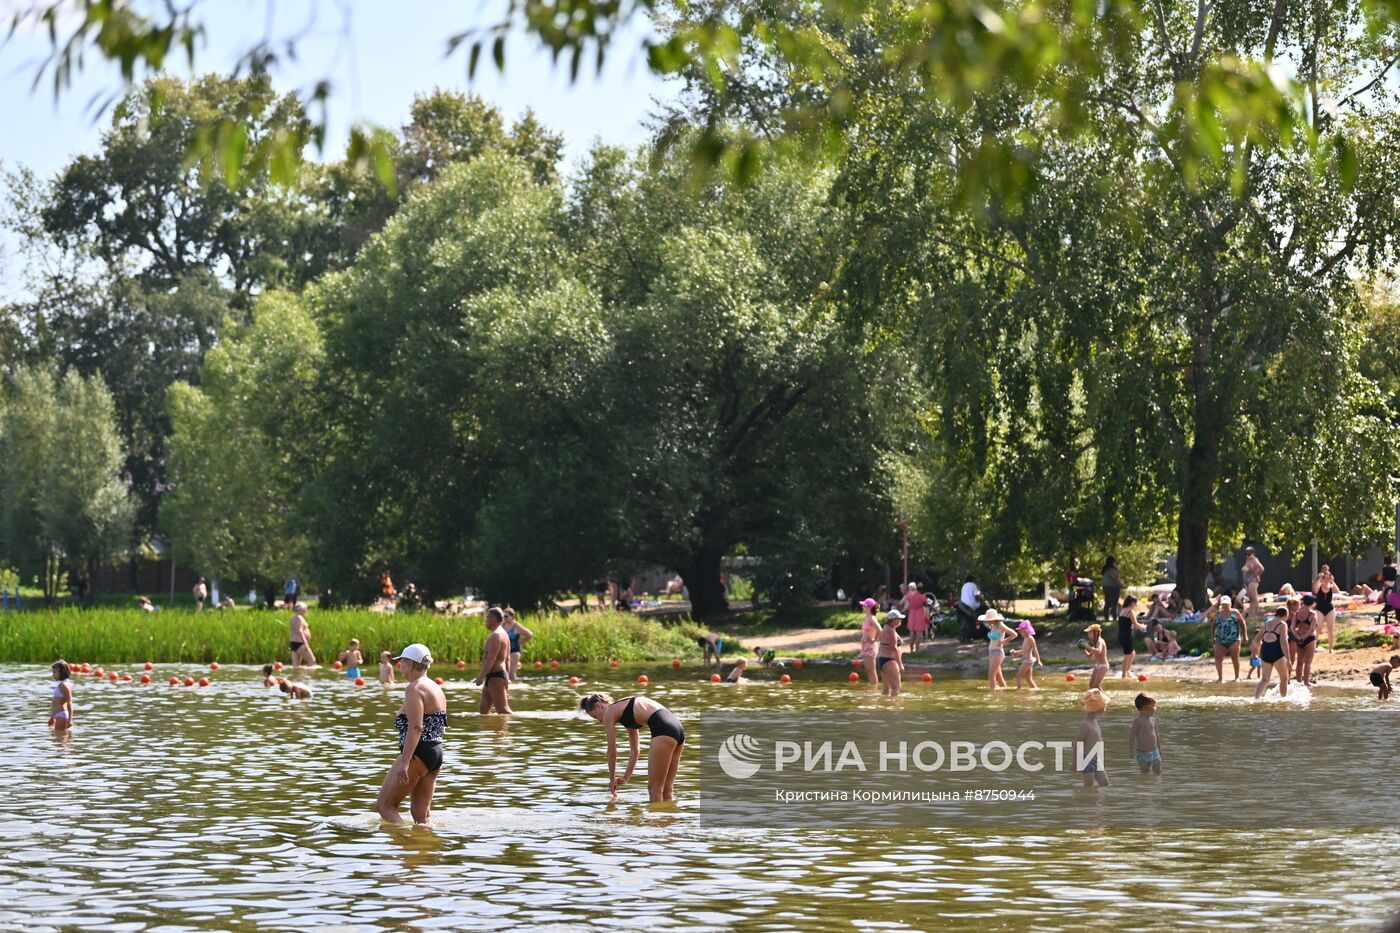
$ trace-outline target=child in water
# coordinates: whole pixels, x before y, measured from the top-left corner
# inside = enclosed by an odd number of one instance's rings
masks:
[[[1090,751],[1097,746],[1101,751],[1103,743],[1103,738],[1099,718],[1106,710],[1109,696],[1096,686],[1087,691],[1084,696],[1085,715],[1076,737],[1076,761],[1087,753],[1094,755],[1086,761],[1082,769],[1083,787],[1088,788],[1094,785],[1107,786],[1109,782],[1103,763],[1096,753]]]
[[[1400,655],[1392,655],[1387,662],[1383,662],[1371,670],[1369,679],[1372,685],[1378,687],[1378,700],[1387,700],[1393,691],[1390,682],[1391,671],[1400,666]]]
[[[1022,647],[1018,649],[1014,649],[1011,653],[1020,655],[1021,660],[1015,676],[1016,687],[1020,689],[1024,680],[1026,686],[1030,689],[1039,689],[1033,678],[1035,665],[1042,663],[1038,650],[1038,646],[1035,636],[1035,630],[1030,621],[1024,620],[1018,624],[1017,629],[1023,636]]]
[[[391,685],[395,683],[394,666],[392,662],[391,652],[386,650],[381,652],[380,656],[379,671],[378,679],[381,684]]]
[[[273,688],[277,687],[279,678],[274,676],[274,669],[273,665],[269,664],[263,667],[264,680],[263,684],[265,688]]]
[[[312,692],[311,688],[307,685],[287,680],[283,678],[278,678],[278,688],[285,694],[292,698],[299,699],[310,699]]]
[[[734,667],[726,678],[727,682],[736,684],[747,683],[747,680],[743,676],[746,670],[747,665],[747,661],[741,658],[737,660]]]
[[[1153,774],[1160,775],[1162,770],[1159,738],[1157,732],[1155,716],[1156,708],[1156,698],[1141,692],[1135,699],[1135,706],[1139,714],[1129,729],[1129,750],[1135,757],[1142,774],[1147,774],[1150,770]]]
[[[55,682],[52,695],[51,712],[48,723],[55,733],[62,732],[72,728],[73,722],[72,688],[70,680],[71,674],[71,667],[66,661],[56,660],[51,667],[52,677]]]
[[[345,676],[351,680],[358,679],[361,675],[360,669],[363,659],[360,648],[360,643],[358,639],[351,639],[348,648],[339,654],[339,659],[345,669]]]
[[[1101,627],[1096,623],[1086,628],[1087,639],[1082,639],[1079,645],[1085,656],[1093,662],[1090,685],[1090,689],[1096,689],[1100,687],[1109,670],[1107,659],[1107,643],[1101,638]]]

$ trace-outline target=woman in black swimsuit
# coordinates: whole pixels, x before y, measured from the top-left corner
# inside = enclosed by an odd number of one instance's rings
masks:
[[[1256,634],[1252,646],[1253,654],[1261,660],[1260,679],[1255,692],[1255,700],[1261,698],[1268,686],[1272,674],[1276,671],[1279,678],[1279,697],[1286,697],[1290,677],[1289,662],[1286,649],[1288,630],[1288,609],[1280,608],[1270,620],[1266,622]]]
[[[1121,679],[1127,679],[1130,675],[1135,653],[1135,638],[1137,633],[1147,631],[1146,624],[1138,621],[1138,598],[1129,594],[1123,601],[1118,620],[1118,640],[1123,656]]]
[[[1315,606],[1315,598],[1311,595],[1307,595],[1302,598],[1300,607],[1290,622],[1291,633],[1289,637],[1292,644],[1295,664],[1295,680],[1306,685],[1311,686],[1311,662],[1315,651],[1319,619]]]
[[[644,725],[648,727],[651,737],[648,760],[648,778],[649,800],[653,802],[674,800],[674,784],[685,741],[685,731],[677,717],[662,705],[644,696],[625,697],[617,700],[606,694],[589,694],[580,700],[580,709],[603,725],[608,741],[607,753],[610,793],[614,796],[632,777],[639,755],[639,728]],[[616,733],[618,726],[629,731],[630,755],[624,774],[619,781],[616,772],[617,743]]]
[[[1335,627],[1337,612],[1333,602],[1334,595],[1342,593],[1337,585],[1328,565],[1322,564],[1314,583],[1313,590],[1316,600],[1316,610],[1320,617],[1319,632],[1325,624],[1329,654],[1333,651],[1335,644]]]
[[[397,811],[405,796],[410,796],[410,809],[415,823],[428,824],[436,779],[443,762],[445,729],[447,724],[446,701],[442,688],[426,676],[432,657],[426,646],[413,643],[394,659],[407,682],[403,704],[395,719],[401,751],[385,778],[378,795],[377,810],[384,821],[394,824],[405,822]]]

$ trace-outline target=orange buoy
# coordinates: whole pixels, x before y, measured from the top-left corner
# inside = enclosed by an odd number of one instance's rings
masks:
[[[543,667],[543,662],[539,660],[535,660],[534,665],[535,669],[539,669]]]
[[[169,680],[169,684],[173,686],[180,684],[180,680],[177,676],[172,676]]]
[[[681,661],[678,659],[673,659],[672,664],[672,669],[679,669],[681,666]]]
[[[110,672],[108,676],[111,681],[116,682],[119,678],[117,672]]]
[[[441,677],[435,677],[434,682],[439,685],[442,685],[444,681]]]
[[[1076,676],[1072,673],[1068,673],[1065,678],[1067,682],[1072,682],[1076,680]]]
[[[722,679],[719,673],[715,673],[711,675],[710,679],[712,683],[720,683]]]
[[[856,668],[861,668],[861,659],[857,658],[852,660],[852,666]]]
[[[283,665],[281,661],[276,661],[273,666],[275,670],[279,671],[283,669]]]
[[[1146,682],[1148,679],[1148,675],[1139,673],[1138,678],[1139,682]]]
[[[124,674],[122,677],[123,682],[129,683],[133,681],[132,675],[128,674]]]
[[[147,684],[151,683],[151,678],[149,674],[142,674],[140,680],[141,684]]]
[[[183,681],[184,686],[188,687],[193,686],[195,682],[193,678],[186,676]]]
[[[365,686],[365,681],[363,677],[357,677],[354,682],[356,686]]]
[[[849,679],[851,683],[858,683],[860,680],[860,674],[853,672],[849,675]]]
[[[209,666],[211,671],[217,671],[219,668],[219,664],[216,662],[212,662]]]
[[[201,688],[209,686],[210,682],[207,677],[201,677],[199,681],[199,685]]]
[[[576,685],[580,683],[580,679],[576,676],[571,676],[569,679],[569,683],[572,685]]]
[[[466,667],[466,662],[459,658],[456,662],[456,666],[458,670],[464,670]]]
[[[550,665],[551,669],[557,669],[559,666],[559,662],[556,660],[551,660]]]
[[[335,670],[342,670],[342,664],[339,660],[335,660],[332,665]]]
[[[619,666],[619,662],[615,659],[609,661],[610,667],[615,669]]]
[[[649,678],[644,674],[638,676],[637,681],[640,684],[645,684],[649,683]]]
[[[795,659],[793,663],[795,668],[799,670],[803,669],[804,665],[804,661],[800,658]]]
[[[780,683],[786,684],[791,682],[790,676],[784,673],[779,679]]]
[[[151,671],[154,667],[153,663],[148,661],[149,662],[145,662],[144,669],[147,671]]]
[[[921,678],[924,683],[928,683],[932,682],[933,678],[931,673],[925,672]]]

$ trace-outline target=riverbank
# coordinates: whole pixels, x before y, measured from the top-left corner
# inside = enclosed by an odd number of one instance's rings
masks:
[[[176,610],[149,613],[134,609],[95,608],[27,611],[0,614],[0,662],[47,663],[57,658],[105,663],[176,662],[259,664],[288,659],[288,613],[254,610],[192,612]],[[659,621],[629,613],[597,612],[565,615],[547,614],[521,618],[535,636],[524,650],[525,661],[647,661],[698,656],[696,637],[702,630],[689,620]],[[449,616],[427,613],[384,614],[363,609],[312,610],[308,616],[312,649],[322,663],[329,663],[356,637],[368,663],[382,650],[397,650],[414,641],[429,645],[438,661],[478,660],[486,632],[481,616]]]

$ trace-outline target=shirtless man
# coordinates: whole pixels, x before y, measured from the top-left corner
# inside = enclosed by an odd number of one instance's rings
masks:
[[[292,655],[292,662],[294,666],[301,665],[316,666],[316,659],[310,647],[310,630],[306,620],[307,604],[299,602],[295,604],[295,613],[290,622],[289,645]]]
[[[483,645],[481,670],[474,683],[483,687],[480,714],[487,714],[494,707],[497,712],[503,714],[513,713],[508,704],[507,688],[509,683],[507,669],[510,651],[509,639],[502,625],[504,616],[501,609],[493,607],[487,611],[486,618],[487,636]]]

